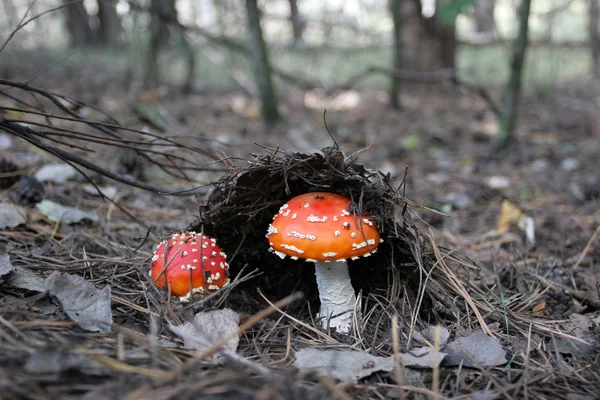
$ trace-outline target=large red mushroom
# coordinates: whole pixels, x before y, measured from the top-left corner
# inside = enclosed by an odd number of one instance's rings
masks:
[[[150,276],[159,288],[166,287],[170,289],[171,294],[179,297],[182,302],[187,302],[193,294],[204,295],[218,290],[229,284],[228,272],[229,266],[227,262],[225,253],[219,247],[214,239],[192,232],[190,233],[177,233],[159,244],[152,258]]]
[[[353,309],[357,298],[351,283],[346,260],[369,256],[375,252],[381,240],[378,230],[374,223],[368,216],[362,215],[351,207],[352,201],[348,198],[337,194],[324,192],[313,192],[295,197],[282,206],[269,227],[267,234],[271,251],[283,258],[288,255],[293,259],[303,259],[315,263],[316,275],[321,304],[319,313],[323,320],[324,327],[329,319],[329,327],[335,327],[338,332],[347,333],[350,328]]]

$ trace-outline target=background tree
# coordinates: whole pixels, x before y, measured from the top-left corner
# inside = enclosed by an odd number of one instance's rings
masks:
[[[13,0],[2,0],[2,3],[5,14],[8,18],[8,21],[11,27],[15,27],[18,22],[16,9]]]
[[[151,0],[151,7],[150,38],[147,54],[146,71],[144,82],[147,87],[157,86],[160,76],[158,60],[160,49],[164,44],[168,42],[170,38],[169,23],[177,20],[177,11],[175,5],[175,0]]]
[[[531,4],[531,0],[522,0],[518,15],[520,20],[518,36],[515,41],[513,51],[509,81],[506,86],[503,101],[503,105],[500,123],[500,131],[495,144],[496,149],[501,149],[507,146],[512,138],[517,117],[517,113],[521,88],[522,73],[528,42],[528,23]]]
[[[298,7],[298,0],[288,0],[290,8],[290,22],[292,26],[293,36],[293,45],[295,46],[299,45],[303,43],[303,36],[305,24],[300,14]]]
[[[493,33],[495,29],[494,13],[495,11],[495,0],[477,0],[475,6],[476,28],[478,32],[487,33]]]
[[[99,26],[99,40],[101,44],[108,46],[113,46],[118,45],[121,31],[121,22],[116,10],[116,2],[111,0],[98,0],[98,16],[100,25]]]
[[[75,47],[82,47],[92,45],[94,42],[95,37],[89,21],[89,15],[82,1],[78,2],[74,2],[71,0],[63,0],[63,4],[67,5],[65,8],[65,13],[67,25],[67,29],[69,34],[71,45]]]
[[[600,77],[600,35],[598,26],[600,21],[600,0],[590,0],[589,3],[589,28],[588,26],[591,52],[593,76],[598,80]]]
[[[402,67],[402,29],[400,6],[400,0],[390,0],[390,10],[393,22],[393,69],[397,71]],[[401,109],[400,90],[401,80],[396,76],[391,78],[390,95],[390,103],[392,108],[397,109]]]
[[[266,45],[263,38],[262,30],[260,24],[260,11],[257,4],[257,0],[246,0],[247,15],[253,66],[256,84],[260,93],[262,105],[262,117],[267,126],[271,126],[280,120],[280,115],[278,109],[278,101],[272,79],[272,73]]]
[[[402,24],[402,35],[404,54],[404,63],[407,68],[422,71],[434,71],[448,68],[453,69],[455,64],[456,43],[455,32],[455,20],[464,2],[463,0],[452,0],[448,2],[439,4],[435,15],[428,17],[423,16],[422,4],[420,0],[406,0],[400,2],[400,9]],[[455,1],[461,4],[456,15],[452,14],[448,17],[442,12],[445,4],[453,5]]]

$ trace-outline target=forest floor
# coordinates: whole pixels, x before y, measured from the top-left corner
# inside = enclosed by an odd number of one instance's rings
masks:
[[[146,276],[154,246],[166,236],[192,225],[199,212],[199,197],[156,194],[113,181],[96,173],[88,174],[112,201],[102,200],[82,175],[60,167],[38,176],[47,205],[72,207],[87,214],[53,223],[52,211],[28,203],[42,191],[30,182],[19,192],[19,181],[61,161],[10,133],[0,134],[2,164],[15,163],[17,174],[7,166],[2,205],[20,203],[21,221],[12,223],[2,216],[0,267],[0,398],[136,398],[278,399],[307,398],[466,398],[595,399],[600,391],[600,192],[600,86],[571,86],[542,98],[523,98],[517,135],[506,151],[490,150],[498,127],[493,113],[479,97],[446,87],[407,90],[402,97],[403,111],[390,110],[384,92],[364,89],[325,96],[316,90],[305,94],[289,90],[280,105],[285,121],[267,133],[262,127],[257,102],[236,92],[180,94],[168,86],[150,92],[135,90],[120,78],[89,76],[36,84],[87,103],[113,115],[123,126],[158,135],[155,146],[143,148],[149,159],[133,156],[131,151],[88,138],[76,141],[67,134],[98,134],[87,121],[115,123],[92,107],[61,102],[84,122],[55,118],[68,113],[28,88],[2,89],[0,116],[44,132],[56,131],[45,124],[63,128],[65,142],[87,147],[93,152],[48,141],[114,172],[172,190],[200,187],[201,193],[233,167],[237,171],[246,167],[252,153],[265,154],[265,147],[307,153],[333,145],[322,120],[325,108],[327,126],[347,156],[357,152],[359,164],[391,176],[409,200],[418,231],[436,245],[466,256],[481,270],[474,284],[490,298],[482,299],[466,280],[463,294],[452,299],[464,313],[442,318],[436,309],[418,311],[417,318],[390,329],[393,315],[382,313],[388,331],[373,334],[367,318],[350,337],[317,329],[306,304],[281,313],[268,305],[290,294],[274,290],[262,264],[231,263],[231,290],[190,307],[167,299],[165,293],[152,288]],[[462,363],[378,370],[337,385],[333,377],[317,376],[298,367],[295,354],[305,347],[382,357],[412,351],[423,343],[443,353],[445,343],[469,338],[482,329],[502,347],[505,363],[491,362],[475,350]],[[237,311],[243,324],[263,309],[270,310],[241,333],[237,350],[218,358],[199,358],[188,337],[169,327],[193,320],[193,312],[227,308]],[[84,301],[68,290],[69,285],[85,287],[88,298],[102,298],[109,286],[113,326],[77,324],[67,310],[75,302]],[[194,167],[185,171],[189,181],[170,176],[153,163],[175,149]],[[314,308],[314,282],[299,282],[295,288],[306,293]],[[448,337],[423,339],[429,326],[440,325]],[[475,313],[474,303],[492,305],[494,311]],[[167,136],[188,148],[169,148],[164,141]],[[69,281],[57,288],[55,270]],[[142,134],[122,131],[131,140],[141,140]],[[24,112],[41,108],[53,117]],[[408,288],[404,304],[413,305]],[[400,349],[392,346],[398,332]],[[411,336],[420,331],[421,343]],[[365,312],[374,305],[365,300]],[[192,150],[201,149],[214,159]]]

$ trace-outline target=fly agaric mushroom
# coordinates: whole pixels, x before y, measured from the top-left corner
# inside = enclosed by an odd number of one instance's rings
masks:
[[[295,197],[282,206],[270,225],[266,235],[269,241],[270,250],[282,258],[289,256],[293,259],[301,258],[315,263],[316,275],[321,304],[320,313],[325,327],[330,316],[334,315],[330,321],[330,326],[336,328],[338,332],[347,333],[351,325],[352,313],[347,313],[355,306],[356,296],[351,283],[346,260],[369,256],[375,252],[381,240],[377,227],[368,217],[354,214],[349,209],[352,200],[341,195],[323,192],[313,192]],[[333,265],[330,261],[337,261]]]
[[[169,239],[159,244],[152,258],[150,276],[159,288],[168,287],[173,295],[178,296],[182,302],[187,302],[194,293],[201,295],[219,290],[229,283],[228,272],[229,266],[226,260],[226,255],[216,243],[215,239],[192,233],[176,233]]]

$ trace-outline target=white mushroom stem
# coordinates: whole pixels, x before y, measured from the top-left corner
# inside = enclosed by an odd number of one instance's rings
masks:
[[[347,262],[341,262],[327,263],[325,262],[315,262],[317,284],[318,286],[321,305],[319,315],[322,319],[322,325],[325,329],[329,321],[330,328],[336,328],[338,333],[348,333],[351,326],[353,311],[356,302],[356,298],[354,290],[351,284]]]

